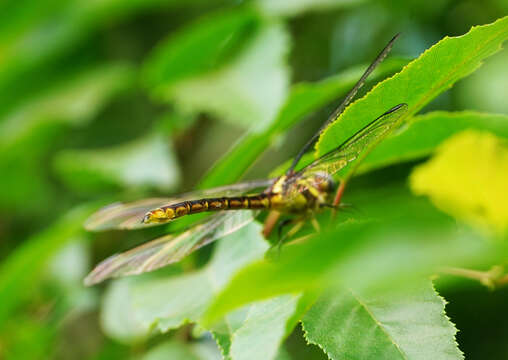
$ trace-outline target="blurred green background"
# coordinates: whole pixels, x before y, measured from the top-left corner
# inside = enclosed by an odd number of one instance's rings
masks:
[[[6,0],[0,6],[0,280],[0,359],[110,359],[141,358],[163,339],[174,338],[184,341],[189,336],[185,328],[141,343],[123,344],[104,335],[99,316],[104,287],[84,288],[81,281],[93,265],[107,256],[153,237],[159,230],[127,233],[85,234],[81,223],[91,211],[108,202],[177,193],[195,188],[207,172],[248,131],[255,134],[268,128],[296,84],[321,81],[342,72],[353,80],[394,34],[401,33],[384,70],[384,76],[394,72],[443,37],[461,35],[475,25],[489,23],[508,13],[507,0],[465,1],[273,0],[242,1],[214,0],[28,0],[23,2]],[[443,290],[441,294],[450,302],[446,311],[459,330],[458,341],[467,358],[499,358],[507,352],[508,318],[502,315],[508,300],[508,288],[492,292],[478,285]],[[500,51],[479,70],[434,101],[426,110],[462,110],[466,109],[508,114],[508,50]],[[295,154],[337,104],[346,89],[334,89],[321,108],[270,140],[268,151],[249,168],[244,178],[265,178],[270,171]],[[286,340],[287,351],[296,359],[326,358],[317,347],[307,347],[298,330]],[[398,182],[408,174],[404,168],[390,168],[374,173],[368,181],[390,178]],[[218,186],[222,180],[211,173],[204,184]],[[199,351],[213,351],[213,344]]]

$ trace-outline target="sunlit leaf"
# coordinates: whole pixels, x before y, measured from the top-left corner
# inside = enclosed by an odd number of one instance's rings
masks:
[[[444,313],[444,300],[436,294],[430,281],[420,281],[396,292],[372,295],[357,291],[353,288],[339,288],[329,289],[306,314],[302,323],[306,338],[309,342],[320,346],[330,359],[447,359],[463,359],[463,355],[458,348],[455,339],[456,329]]]
[[[453,85],[457,81],[471,73],[479,67],[484,59],[499,51],[503,42],[508,39],[508,17],[504,17],[489,25],[473,27],[467,34],[459,37],[447,37],[426,51],[418,58],[405,67],[399,73],[375,86],[368,94],[348,107],[339,120],[330,125],[321,137],[316,147],[318,155],[322,155],[341,144],[348,136],[358,130],[393,106],[402,103],[409,104],[409,109],[406,118],[421,110],[426,104]]]
[[[506,191],[508,182],[508,144],[490,133],[469,130],[456,135],[441,145],[432,159],[415,169],[410,179],[412,189],[415,193],[429,196],[437,207],[461,219],[486,227],[491,227],[500,232],[508,230],[508,192]]]
[[[55,157],[55,167],[60,176],[71,186],[78,189],[90,190],[99,189],[109,186],[124,187],[152,187],[167,192],[178,184],[180,180],[180,172],[173,152],[168,139],[156,134],[148,134],[147,136],[138,138],[134,142],[106,149],[80,150],[64,150]]]

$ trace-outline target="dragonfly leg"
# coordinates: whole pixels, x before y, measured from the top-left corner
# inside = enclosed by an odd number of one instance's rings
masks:
[[[320,232],[321,229],[319,223],[315,217],[312,217],[311,222],[311,223],[316,231],[316,232]]]
[[[277,211],[271,211],[268,215],[265,221],[264,226],[262,233],[265,238],[268,238],[279,219],[281,214]]]
[[[331,203],[322,203],[318,205],[321,207],[319,208],[326,208],[324,207],[334,209],[338,208]]]
[[[291,237],[295,235],[302,228],[305,222],[301,219],[287,219],[278,224],[278,241],[276,245],[277,249],[277,258],[281,257],[280,256],[282,245],[286,239]],[[282,235],[282,229],[286,226],[292,223],[296,224],[283,236]]]
[[[332,205],[333,205],[334,208],[332,212],[332,219],[334,219],[336,215],[338,206],[339,206],[340,202],[341,199],[345,189],[346,183],[347,182],[342,181],[341,182],[338,188]]]
[[[284,228],[285,227],[295,221],[292,219],[284,219],[284,220],[278,223],[277,228],[278,238],[278,242],[281,242],[282,240],[282,231]]]

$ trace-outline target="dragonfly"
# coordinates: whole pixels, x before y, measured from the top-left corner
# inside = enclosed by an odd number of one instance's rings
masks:
[[[350,164],[358,164],[374,146],[400,125],[400,121],[409,108],[405,103],[397,104],[365,126],[336,148],[323,155],[297,171],[297,166],[304,155],[328,125],[337,119],[364,84],[368,76],[384,59],[391,49],[398,35],[396,35],[377,56],[339,106],[302,148],[292,162],[288,170],[281,176],[271,179],[265,179],[243,182],[184,194],[169,198],[153,198],[127,203],[116,203],[99,210],[86,221],[85,228],[91,231],[100,231],[116,229],[135,229],[168,223],[184,216],[205,212],[214,213],[181,232],[168,234],[122,253],[113,255],[98,264],[84,280],[85,285],[92,285],[110,278],[149,272],[179,261],[191,253],[212,242],[234,232],[253,221],[260,211],[269,211],[263,234],[268,237],[282,213],[300,219],[307,219],[320,210],[327,207],[338,209],[346,182],[342,180],[338,186],[333,176]]]

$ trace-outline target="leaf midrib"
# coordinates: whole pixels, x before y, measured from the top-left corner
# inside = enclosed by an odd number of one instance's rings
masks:
[[[360,299],[358,295],[354,293],[354,291],[350,288],[346,289],[349,291],[351,295],[366,312],[377,325],[386,336],[390,342],[394,345],[397,350],[401,355],[403,359],[408,360],[410,360],[409,359],[405,353],[398,345],[389,333],[384,327],[382,324],[375,316],[370,310],[368,306]]]

